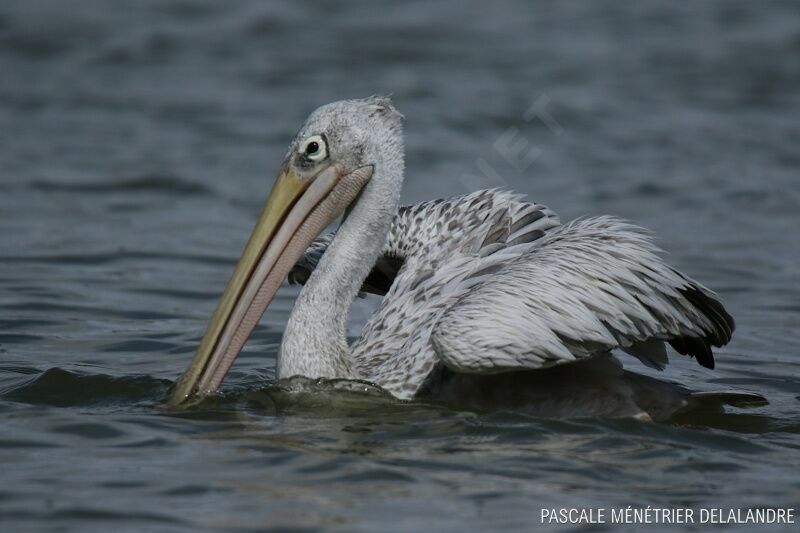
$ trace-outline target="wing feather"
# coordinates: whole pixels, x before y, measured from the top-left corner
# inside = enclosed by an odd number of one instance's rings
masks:
[[[664,368],[663,341],[669,341],[679,353],[694,356],[702,366],[713,368],[714,362],[711,346],[721,346],[729,342],[734,326],[733,320],[712,292],[666,265],[661,259],[647,232],[610,216],[579,220],[551,231],[530,250],[506,265],[492,277],[457,299],[439,319],[432,332],[431,341],[437,354],[448,367],[457,372],[490,373],[550,366],[616,348],[624,348],[651,366]]]
[[[677,352],[695,357],[702,366],[714,367],[712,347],[728,343],[735,324],[714,293],[663,263],[647,231],[611,217],[583,219],[561,227],[555,214],[538,204],[523,201],[521,197],[504,191],[488,190],[450,199],[433,201],[402,207],[396,216],[383,251],[361,290],[387,296],[350,349],[359,372],[399,397],[410,398],[420,389],[429,375],[444,364],[456,373],[492,373],[552,366],[620,348],[654,368],[663,369],[667,362],[664,342],[669,342]],[[288,277],[292,283],[305,283],[335,234],[318,237]]]
[[[543,205],[525,201],[522,195],[496,189],[489,189],[447,199],[438,199],[400,207],[391,227],[387,241],[375,265],[362,286],[362,292],[385,296],[407,258],[414,257],[423,259],[433,251],[433,256],[442,259],[458,253],[466,253],[478,250],[481,255],[487,255],[513,245],[529,243],[543,236],[545,231],[560,224],[557,215]],[[332,231],[317,238],[288,275],[289,284],[305,284],[335,235]]]

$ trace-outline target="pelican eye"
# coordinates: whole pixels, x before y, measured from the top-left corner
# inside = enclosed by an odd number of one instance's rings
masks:
[[[324,160],[327,156],[327,150],[325,141],[320,135],[314,135],[305,140],[300,147],[299,153],[311,161],[316,162]]]

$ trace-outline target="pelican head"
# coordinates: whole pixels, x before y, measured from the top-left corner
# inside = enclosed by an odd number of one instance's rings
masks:
[[[340,101],[320,107],[310,115],[292,142],[262,212],[231,278],[209,323],[193,360],[171,392],[169,403],[177,405],[197,396],[203,396],[216,391],[282,282],[305,250],[324,229],[353,204],[365,186],[399,189],[401,183],[380,183],[394,174],[374,171],[387,164],[385,153],[402,154],[401,117],[388,98],[372,97],[367,99]]]

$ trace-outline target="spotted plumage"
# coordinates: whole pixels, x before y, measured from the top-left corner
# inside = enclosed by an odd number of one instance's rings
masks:
[[[728,342],[734,323],[711,292],[663,263],[644,230],[610,217],[588,218],[562,226],[553,212],[505,191],[488,190],[446,200],[436,200],[399,208],[377,262],[361,289],[386,296],[349,350],[357,376],[375,382],[402,399],[415,396],[439,364],[459,373],[493,373],[548,367],[620,348],[658,369],[667,363],[662,341],[668,341],[681,353],[695,355],[703,366],[714,367],[710,347]],[[304,282],[336,234],[320,236],[289,276],[292,282]]]

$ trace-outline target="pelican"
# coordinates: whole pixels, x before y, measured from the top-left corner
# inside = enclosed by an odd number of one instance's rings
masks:
[[[177,405],[215,393],[284,279],[304,284],[288,320],[277,360],[276,377],[338,378],[368,381],[401,400],[423,397],[507,397],[513,389],[525,400],[546,401],[559,394],[574,403],[579,395],[591,390],[591,405],[609,404],[597,399],[612,381],[615,398],[614,413],[651,415],[658,412],[653,399],[670,397],[685,406],[689,393],[684,389],[621,369],[610,351],[620,349],[661,370],[668,361],[664,343],[708,368],[714,368],[713,348],[729,343],[735,323],[713,292],[663,262],[647,231],[613,217],[584,218],[562,226],[555,212],[507,191],[485,190],[453,198],[399,207],[404,171],[402,117],[387,97],[375,97],[331,103],[314,110],[291,143],[264,208],[206,330],[192,363],[171,391],[170,402]],[[361,291],[384,295],[380,305],[356,340],[348,344],[346,329],[349,307]],[[321,235],[325,228],[341,216],[343,220],[334,234]]]

